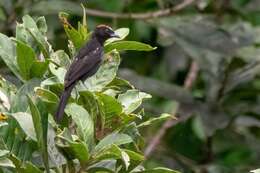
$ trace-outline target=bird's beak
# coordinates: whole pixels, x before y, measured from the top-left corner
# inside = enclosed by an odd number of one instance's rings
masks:
[[[120,38],[120,36],[114,33],[111,33],[110,35],[111,39],[112,37],[116,38]]]

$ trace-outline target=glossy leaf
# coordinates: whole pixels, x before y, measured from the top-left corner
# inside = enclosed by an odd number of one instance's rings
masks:
[[[155,123],[166,120],[170,118],[176,119],[176,120],[178,119],[173,116],[169,114],[163,113],[165,114],[163,114],[158,117],[149,119],[149,120],[142,123],[137,126],[138,127],[143,127],[154,124]]]
[[[104,109],[104,114],[105,112],[106,119],[112,118],[112,117],[120,115],[122,112],[122,106],[115,98],[108,95],[103,94],[99,94],[98,96],[102,103],[103,103],[102,105]]]
[[[114,173],[116,168],[116,160],[114,159],[106,159],[108,160],[103,160],[99,162],[88,167],[87,172],[91,173],[102,172]]]
[[[57,95],[50,91],[49,90],[38,87],[34,89],[36,90],[35,91],[38,96],[44,101],[53,103],[57,103],[59,101],[59,97],[58,99]]]
[[[46,72],[48,68],[49,61],[47,60],[42,61],[36,60],[32,65],[30,72],[31,76],[36,78],[40,78],[43,77],[43,76]]]
[[[119,133],[113,133],[111,134],[110,134],[100,141],[96,147],[95,148],[95,149],[97,152],[110,146],[113,144],[116,145],[120,145],[130,143],[132,142],[132,138],[129,136],[125,134]]]
[[[42,171],[36,166],[29,162],[26,162],[24,168],[22,168],[22,172],[25,173],[43,173],[43,171]]]
[[[33,123],[32,116],[29,114],[25,112],[19,112],[11,114],[12,117],[15,118],[15,119],[20,126],[23,130],[27,136],[35,141],[37,141],[36,137],[35,128]]]
[[[260,169],[256,169],[254,170],[249,171],[252,173],[260,173]]]
[[[151,95],[147,94],[143,92],[141,92],[137,90],[129,90],[125,93],[121,94],[118,96],[118,100],[124,107],[123,109],[126,114],[129,114],[136,110],[141,104],[143,99],[150,98],[151,98]]]
[[[59,17],[63,24],[63,26],[69,40],[71,40],[75,48],[78,50],[81,48],[86,41],[87,35],[87,29],[81,24],[79,24],[78,30],[76,29],[71,25],[69,23],[67,20],[68,15],[66,14],[68,13],[61,13],[60,12]]]
[[[79,141],[72,141],[71,139],[67,139],[67,138],[62,136],[58,136],[58,137],[61,142],[58,142],[57,145],[63,149],[66,153],[65,155],[68,155],[70,158],[77,159],[79,160],[81,164],[82,164],[86,163],[89,159],[90,155],[89,152],[88,147],[85,142]]]
[[[64,83],[64,78],[66,73],[66,69],[63,67],[58,67],[52,63],[50,63],[49,66],[49,68],[52,74],[57,77],[60,83]]]
[[[108,39],[105,43],[105,45],[107,45],[113,42],[123,40],[125,38],[126,38],[130,31],[129,32],[129,28],[120,28],[114,31],[116,35],[117,35],[121,38],[112,38]]]
[[[74,103],[68,105],[67,106],[65,110],[66,114],[70,115],[77,127],[77,133],[82,141],[85,141],[88,145],[92,145],[93,144],[94,130],[94,125],[92,117],[89,114],[83,107],[78,105]]]
[[[14,168],[15,167],[11,160],[10,160],[6,158],[0,158],[0,167]]]
[[[13,42],[6,36],[0,33],[0,56],[5,63],[12,72],[20,79],[22,79],[19,72],[18,65],[16,63],[16,55],[15,46]]]
[[[44,34],[47,32],[48,28],[45,18],[46,17],[40,16],[42,17],[37,18],[36,23],[37,26],[40,31]]]
[[[36,136],[39,148],[40,148],[42,155],[44,164],[46,169],[48,170],[49,168],[48,156],[47,147],[47,141],[43,138],[45,138],[44,132],[45,130],[43,129],[44,125],[42,123],[42,118],[40,113],[38,109],[29,96],[28,97],[28,101],[31,113],[34,126],[35,132],[36,132]]]
[[[32,79],[28,81],[22,86],[20,88],[16,94],[11,104],[11,108],[12,112],[26,112],[27,109],[29,105],[28,106],[28,101],[26,95],[33,95],[34,93],[34,88],[40,85],[40,80],[36,79]]]
[[[118,51],[128,50],[143,51],[151,51],[156,49],[156,47],[153,47],[147,44],[139,42],[133,41],[119,41],[117,42],[116,42],[109,44],[105,46],[105,52],[108,53],[115,49]]]
[[[2,158],[6,156],[11,152],[7,150],[4,150],[0,149],[0,158]]]
[[[30,78],[30,70],[34,61],[35,61],[35,54],[32,48],[28,45],[22,42],[17,40],[16,42],[17,44],[16,46],[17,62],[19,69],[20,73],[25,80],[31,79]]]
[[[136,171],[138,172],[133,171],[133,173],[181,173],[178,171],[176,171],[165,168],[153,168],[155,169],[151,169],[143,171]]]
[[[70,59],[68,55],[62,50],[59,50],[55,52],[50,55],[51,60],[53,61],[60,66],[63,67],[67,68],[70,64]]]
[[[36,23],[29,15],[25,15],[22,19],[23,20],[23,24],[27,32],[29,32],[29,33],[36,42],[38,45],[43,54],[46,59],[49,58],[50,51],[50,46],[48,42],[47,41],[44,36],[38,28]]]
[[[144,156],[142,154],[135,152],[131,150],[125,149],[123,149],[128,155],[129,156],[131,160],[140,161],[140,162],[144,160]]]

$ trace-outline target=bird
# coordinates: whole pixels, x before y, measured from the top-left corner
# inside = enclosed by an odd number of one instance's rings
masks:
[[[80,80],[83,81],[92,76],[97,72],[102,62],[104,54],[104,44],[107,39],[112,38],[120,38],[113,30],[112,28],[106,25],[101,24],[101,25],[96,26],[96,27],[93,32],[89,41],[81,48],[80,49],[77,54],[74,58],[65,75],[64,82],[64,89],[60,97],[60,99],[57,110],[55,116],[56,121],[59,122],[62,120],[64,112],[65,107],[68,100],[74,87]]]

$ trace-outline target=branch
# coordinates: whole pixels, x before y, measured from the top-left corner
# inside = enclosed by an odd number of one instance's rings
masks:
[[[133,19],[142,20],[146,20],[154,18],[163,17],[172,15],[177,12],[183,9],[194,2],[196,0],[184,0],[183,2],[178,5],[171,8],[164,9],[156,11],[143,13],[122,13],[106,12],[99,10],[92,9],[86,8],[86,14],[90,16],[100,17],[104,18],[121,19]]]
[[[159,144],[162,138],[165,134],[168,129],[177,124],[186,120],[192,116],[193,115],[190,111],[192,110],[189,110],[190,113],[186,113],[185,116],[181,116],[178,120],[170,119],[166,121],[157,133],[152,139],[145,150],[144,154],[146,158],[150,156],[150,155],[155,149]],[[193,61],[190,67],[190,69],[186,77],[184,84],[184,88],[186,89],[190,89],[195,80],[197,76],[198,70],[198,66],[196,62],[194,61]],[[184,104],[183,106],[185,106]]]
[[[186,89],[190,89],[192,86],[197,77],[198,72],[199,68],[197,63],[194,61],[193,61],[190,68],[185,80],[184,84],[184,88]]]

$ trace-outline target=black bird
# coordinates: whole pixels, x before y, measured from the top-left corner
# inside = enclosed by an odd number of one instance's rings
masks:
[[[74,58],[74,59],[67,72],[65,76],[64,85],[64,90],[60,98],[60,100],[56,114],[56,122],[60,122],[63,116],[65,107],[68,99],[70,96],[72,90],[79,80],[83,81],[96,73],[100,66],[103,58],[104,52],[104,42],[108,39],[114,37],[120,37],[115,34],[115,33],[109,26],[103,25],[98,25],[92,34],[91,38],[84,47],[81,48],[78,53]]]

